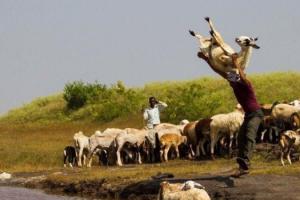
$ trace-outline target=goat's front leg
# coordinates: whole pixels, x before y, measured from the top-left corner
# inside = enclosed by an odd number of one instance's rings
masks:
[[[269,130],[265,129],[266,130],[262,131],[261,135],[260,142],[264,142],[265,133]]]
[[[88,159],[88,163],[87,167],[91,167],[93,158],[94,154],[95,156],[95,151],[93,151],[89,154]]]
[[[137,155],[138,157],[138,163],[141,164],[142,164],[141,155],[139,151]]]
[[[290,165],[292,164],[290,156],[291,151],[289,150],[287,154],[287,159]]]
[[[212,160],[215,160],[214,151],[215,145],[217,140],[217,136],[216,136],[213,134],[211,134],[211,142],[210,151]]]
[[[86,154],[83,154],[83,165],[86,166],[87,162],[86,163],[87,158]]]
[[[122,166],[122,164],[120,152],[122,148],[123,144],[120,146],[119,146],[116,152],[117,158],[117,164],[118,166]]]
[[[79,149],[78,158],[78,167],[82,167],[82,160],[83,148],[81,148]]]
[[[180,156],[178,146],[177,144],[175,147],[176,155],[177,160]]]
[[[64,167],[66,167],[66,159],[67,161],[66,151],[64,151],[64,160],[63,158],[64,162]]]
[[[205,140],[203,139],[201,140],[200,140],[197,147],[199,150],[199,155],[197,156],[201,156],[201,154],[204,156],[206,156],[206,152],[204,148],[204,146]]]
[[[168,144],[166,147],[165,145],[164,152],[164,159],[167,163],[168,161],[168,154],[170,147]]]
[[[235,135],[230,135],[229,150],[228,148],[229,159],[231,157],[232,151],[232,147],[234,136]]]
[[[161,146],[160,149],[160,161],[163,162],[165,160],[163,160],[164,146]]]

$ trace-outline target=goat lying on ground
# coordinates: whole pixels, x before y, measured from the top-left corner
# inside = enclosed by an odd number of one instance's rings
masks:
[[[294,146],[299,146],[300,144],[300,129],[299,129],[296,131],[289,130],[282,133],[280,137],[279,144],[279,145],[281,149],[281,162],[283,166],[285,166],[284,159],[284,157],[286,157],[290,165],[292,164],[291,161],[290,155],[291,149]]]
[[[193,181],[188,181],[182,184],[181,183],[177,183],[171,184],[166,181],[165,181],[160,184],[160,189],[159,191],[157,200],[210,200],[210,198],[204,187],[200,184]]]
[[[68,162],[68,163],[71,168],[74,166],[75,166],[75,165],[77,161],[76,156],[77,158],[76,153],[76,149],[72,146],[66,146],[64,149],[63,154],[64,154],[63,158],[64,156],[64,167],[68,166],[67,165],[67,160]]]
[[[233,62],[232,56],[235,52],[229,45],[225,43],[220,33],[215,29],[211,20],[208,17],[204,19],[209,23],[210,29],[211,38],[205,37],[199,34],[196,34],[192,31],[190,31],[190,34],[198,39],[200,46],[200,50],[204,55],[204,56],[208,58],[210,63],[215,66],[218,70],[224,72],[224,73],[229,72],[233,72],[237,74],[239,73],[235,66]],[[252,48],[260,48],[255,43],[258,39],[245,36],[241,36],[235,39],[235,40],[241,48],[240,52],[237,55],[237,63],[243,71],[247,67],[252,53]]]
[[[181,136],[177,134],[169,133],[167,133],[160,137],[160,151],[161,161],[164,159],[167,163],[168,159],[168,154],[169,150],[172,146],[175,147],[176,155],[177,158],[179,158],[179,151],[178,146],[183,143],[183,144],[187,144],[187,137],[185,136]]]

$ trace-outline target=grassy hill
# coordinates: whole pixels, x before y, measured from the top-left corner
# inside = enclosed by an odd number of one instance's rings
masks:
[[[151,83],[139,88],[127,88],[120,82],[109,87],[105,86],[104,90],[97,90],[88,93],[88,95],[93,92],[93,98],[88,99],[86,103],[79,108],[69,109],[63,93],[51,96],[37,98],[30,103],[16,109],[10,111],[0,118],[0,123],[7,123],[22,124],[26,123],[42,124],[72,122],[76,121],[105,123],[120,118],[126,118],[130,116],[141,115],[141,110],[147,106],[147,101],[149,96],[155,96],[160,100],[167,102],[169,106],[164,112],[162,116],[163,121],[177,122],[183,119],[195,120],[203,117],[207,117],[217,113],[228,112],[232,110],[236,102],[230,87],[226,81],[219,78],[204,77],[199,79],[187,81],[175,81]],[[260,103],[271,103],[275,101],[282,100],[288,101],[300,98],[300,72],[278,72],[268,74],[252,75],[249,77],[253,83]],[[88,84],[87,87],[94,87],[99,84]]]

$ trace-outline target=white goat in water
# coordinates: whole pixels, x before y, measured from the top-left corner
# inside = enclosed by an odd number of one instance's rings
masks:
[[[233,62],[232,56],[235,52],[229,45],[225,43],[219,32],[215,29],[210,18],[206,17],[206,21],[209,23],[210,29],[211,38],[203,36],[197,33],[197,34],[190,30],[190,34],[198,39],[200,46],[200,50],[209,60],[212,65],[221,71],[226,73],[229,72],[233,72],[238,74],[238,71],[235,66]],[[259,38],[253,38],[246,36],[241,36],[235,39],[235,40],[241,48],[240,52],[237,55],[236,63],[241,67],[242,71],[247,67],[252,53],[252,48],[260,49],[261,48],[254,43]]]

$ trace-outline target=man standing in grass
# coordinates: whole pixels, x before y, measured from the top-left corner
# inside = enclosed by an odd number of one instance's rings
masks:
[[[231,73],[227,73],[220,71],[211,64],[208,58],[201,52],[199,52],[197,57],[204,59],[214,71],[220,75],[227,80],[232,88],[236,98],[238,102],[242,107],[245,113],[244,121],[239,131],[238,138],[238,156],[236,160],[239,166],[238,171],[231,176],[235,177],[239,177],[242,175],[249,173],[250,160],[255,146],[255,140],[257,132],[259,125],[263,119],[263,113],[257,100],[254,90],[250,81],[246,78],[246,74],[244,72],[236,62],[237,54],[232,55],[233,62],[235,66],[238,70],[239,74]]]
[[[167,104],[163,102],[159,101],[157,101],[155,97],[150,97],[149,100],[149,108],[146,108],[143,115],[145,121],[147,122],[146,127],[148,129],[149,129],[147,138],[150,142],[152,146],[151,151],[151,158],[152,162],[158,161],[159,150],[157,146],[156,148],[155,134],[156,132],[154,129],[156,126],[160,124],[160,112],[166,108],[167,106]]]
[[[167,107],[167,104],[163,102],[159,101],[157,101],[155,97],[150,97],[149,100],[149,108],[145,109],[143,116],[144,116],[144,120],[148,121],[146,126],[148,129],[152,129],[159,124],[160,124],[160,112]]]

